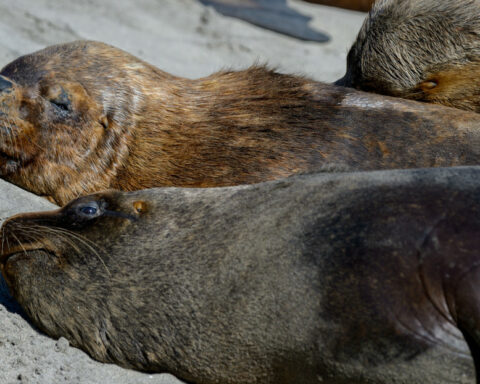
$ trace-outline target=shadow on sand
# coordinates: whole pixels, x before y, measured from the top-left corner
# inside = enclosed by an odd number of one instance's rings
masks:
[[[270,30],[303,40],[319,42],[327,42],[331,38],[325,33],[312,29],[308,24],[311,18],[299,13],[295,10],[288,7],[286,0],[199,0],[203,5],[211,6],[223,15],[238,18]]]
[[[24,319],[29,322],[28,318],[25,313],[20,306],[10,294],[6,282],[0,274],[0,305],[4,306],[6,310],[12,313],[20,315]]]

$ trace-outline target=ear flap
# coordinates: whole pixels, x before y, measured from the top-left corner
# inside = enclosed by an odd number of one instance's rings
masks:
[[[434,80],[428,80],[430,81],[425,81],[420,84],[419,87],[422,91],[427,92],[437,87],[438,85],[438,81]]]
[[[106,129],[108,128],[109,124],[108,119],[106,115],[102,115],[99,121],[102,126]]]

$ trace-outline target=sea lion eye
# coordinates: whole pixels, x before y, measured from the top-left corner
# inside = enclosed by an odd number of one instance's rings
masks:
[[[58,108],[64,111],[69,111],[69,105],[65,103],[60,102],[57,100],[51,100],[51,103],[57,107]]]
[[[90,206],[87,206],[80,208],[80,211],[85,214],[88,215],[93,215],[97,213],[98,209],[95,207]]]
[[[100,215],[101,211],[99,206],[97,202],[93,201],[77,206],[76,210],[78,215],[80,216],[88,219],[96,217]]]
[[[59,88],[55,90],[54,95],[53,97],[49,98],[50,103],[51,103],[58,109],[62,111],[67,112],[71,111],[71,102],[69,96],[65,90],[61,87],[59,87]]]

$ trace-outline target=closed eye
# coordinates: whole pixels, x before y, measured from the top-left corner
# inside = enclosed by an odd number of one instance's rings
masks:
[[[51,103],[56,107],[64,111],[69,111],[70,109],[70,104],[57,100],[50,100]]]
[[[57,108],[62,111],[67,112],[71,111],[71,102],[69,96],[66,91],[62,88],[59,94],[55,97],[50,99],[49,101]]]

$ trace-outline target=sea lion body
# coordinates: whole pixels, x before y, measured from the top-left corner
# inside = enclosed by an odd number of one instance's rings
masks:
[[[2,227],[1,269],[11,292],[35,325],[53,338],[63,337],[98,360],[150,372],[168,372],[195,384],[230,383],[399,383],[475,383],[474,370],[467,343],[477,359],[479,319],[477,291],[480,237],[480,168],[461,168],[307,175],[254,185],[207,189],[155,189],[125,193],[112,191],[79,198],[58,211],[20,215],[7,220]]]
[[[348,54],[346,75],[335,83],[337,84],[372,92],[480,112],[480,84],[478,80],[480,73],[480,0],[378,0],[373,6]]]
[[[20,58],[1,70],[0,99],[0,177],[37,194],[47,196],[61,205],[78,196],[111,188],[129,191],[160,186],[211,187],[253,183],[285,177],[295,173],[319,171],[326,169],[374,169],[469,165],[479,164],[480,117],[476,114],[359,92],[354,90],[320,83],[296,76],[279,74],[262,67],[235,72],[221,72],[202,79],[191,80],[174,77],[120,50],[101,43],[81,41],[52,47]]]

